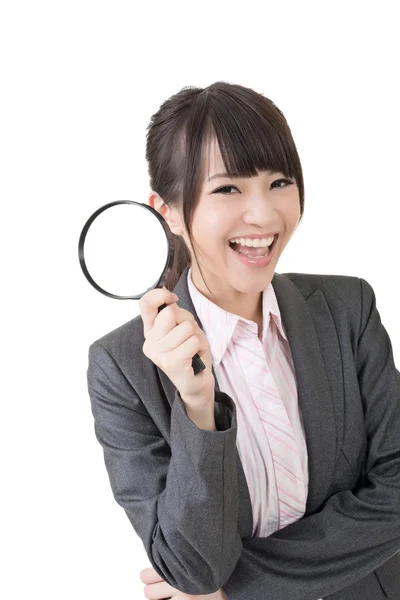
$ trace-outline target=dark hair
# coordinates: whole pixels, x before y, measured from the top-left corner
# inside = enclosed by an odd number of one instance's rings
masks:
[[[194,247],[191,231],[192,219],[200,193],[202,178],[202,163],[203,151],[213,138],[217,140],[226,172],[231,176],[247,177],[256,176],[258,170],[273,170],[295,180],[299,190],[300,204],[300,223],[304,210],[304,186],[302,169],[298,153],[289,127],[283,114],[271,100],[249,88],[219,80],[205,88],[187,86],[163,102],[158,111],[153,115],[147,128],[146,155],[151,190],[159,194],[165,204],[183,209],[183,219],[195,255],[199,270],[203,276]],[[173,289],[186,266],[191,265],[191,254],[182,236],[176,235],[174,260],[172,268],[164,284],[167,289]]]

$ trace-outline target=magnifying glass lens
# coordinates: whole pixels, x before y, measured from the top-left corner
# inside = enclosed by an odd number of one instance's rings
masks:
[[[120,299],[139,299],[150,290],[163,285],[173,262],[175,241],[174,237],[163,217],[151,206],[133,201],[123,200],[105,205],[93,213],[82,230],[79,241],[78,250],[80,264],[86,278],[96,290],[110,297]],[[192,366],[196,374],[206,367],[197,354],[193,357]],[[159,313],[167,305],[163,304],[158,308]]]

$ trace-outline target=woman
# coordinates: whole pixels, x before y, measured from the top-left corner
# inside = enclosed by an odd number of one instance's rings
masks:
[[[379,599],[400,597],[400,376],[395,367],[390,339],[380,319],[371,285],[358,276],[276,273],[277,262],[304,213],[304,186],[300,160],[286,118],[270,99],[243,86],[217,82],[204,89],[187,87],[164,102],[150,121],[146,148],[151,190],[148,202],[163,215],[178,240],[174,266],[164,289],[153,289],[140,299],[140,315],[92,343],[89,350],[88,384],[96,435],[102,447],[113,493],[140,537],[153,568],[140,572],[146,598],[254,600]],[[207,368],[195,377],[190,362],[197,351]],[[159,305],[170,304],[158,314]]]

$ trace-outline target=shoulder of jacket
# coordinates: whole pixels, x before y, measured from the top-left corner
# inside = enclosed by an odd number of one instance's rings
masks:
[[[296,286],[306,299],[318,290],[322,291],[324,295],[333,299],[337,298],[338,300],[342,299],[347,302],[350,299],[358,303],[360,299],[360,278],[357,276],[333,274],[299,273],[284,273]]]
[[[143,374],[143,370],[155,365],[143,354],[143,345],[145,341],[143,329],[143,321],[141,315],[139,315],[110,331],[92,342],[91,346],[102,346],[117,364],[125,375],[130,374],[134,372]]]
[[[332,315],[335,319],[340,318],[340,315],[345,315],[350,330],[359,331],[360,325],[362,318],[363,306],[367,300],[363,297],[366,289],[367,294],[373,291],[369,283],[357,276],[333,274],[297,273],[284,273],[299,290],[307,302],[311,303],[315,294],[322,293]]]

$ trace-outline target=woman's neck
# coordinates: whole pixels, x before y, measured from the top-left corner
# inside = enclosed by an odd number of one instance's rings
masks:
[[[249,295],[242,295],[242,301],[228,298],[222,294],[219,298],[215,295],[211,296],[201,277],[191,270],[191,280],[198,290],[209,300],[221,308],[227,311],[240,316],[257,324],[258,335],[261,334],[263,326],[263,311],[262,304],[263,294],[261,292],[250,298]]]

